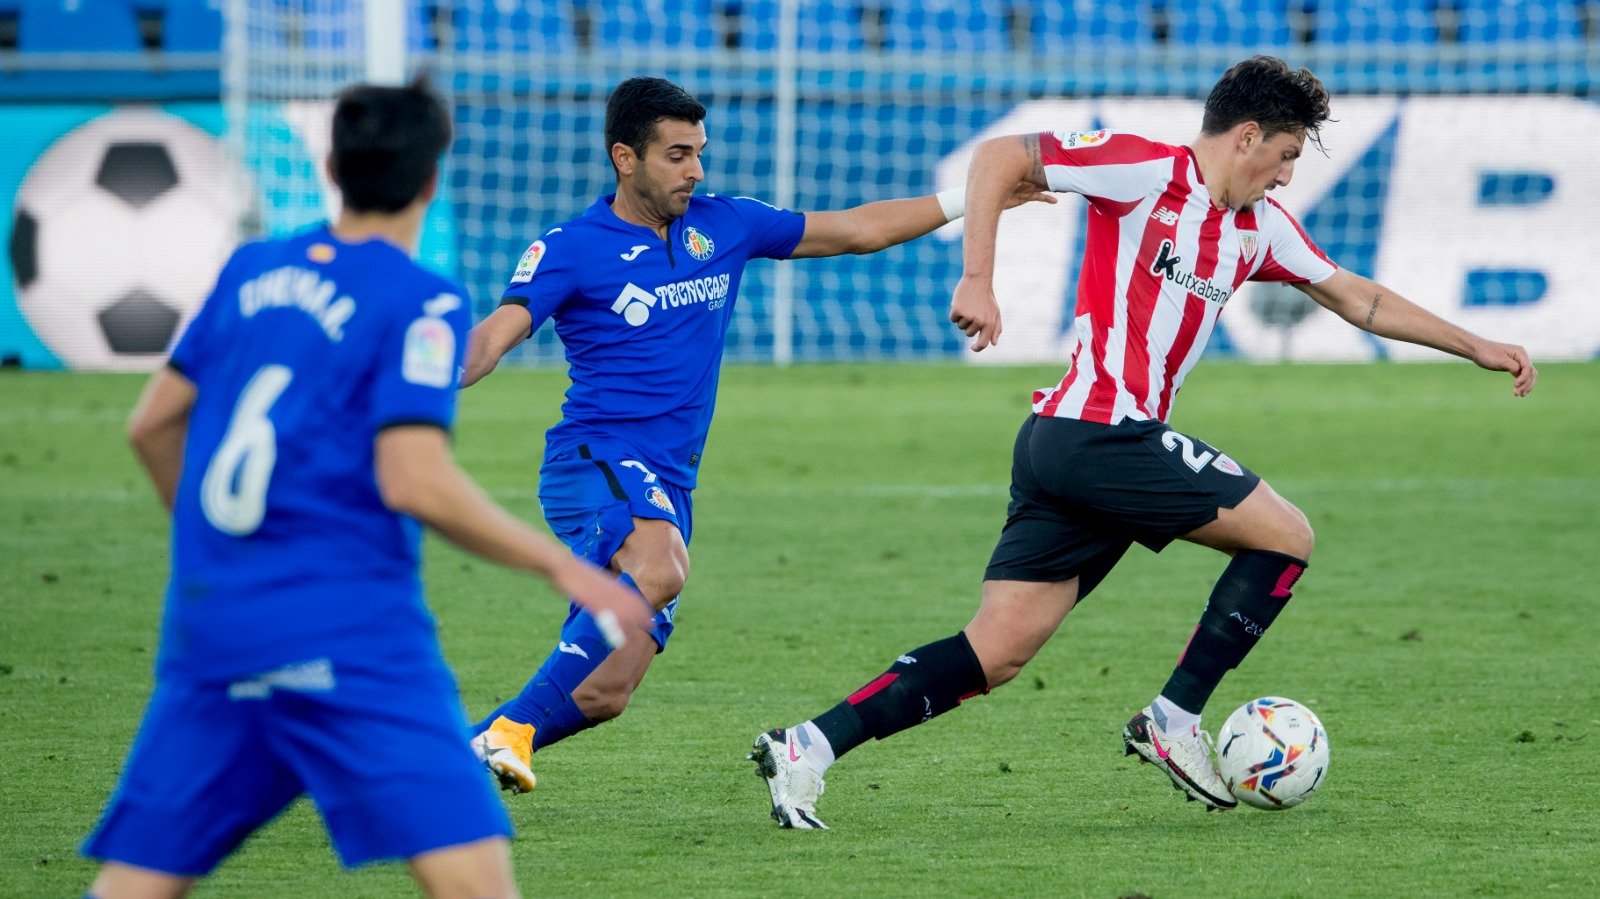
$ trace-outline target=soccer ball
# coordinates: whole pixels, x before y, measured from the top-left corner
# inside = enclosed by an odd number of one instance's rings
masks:
[[[1238,801],[1261,809],[1278,810],[1295,806],[1306,800],[1324,781],[1329,761],[1329,746],[1326,732],[1316,714],[1292,700],[1266,696],[1246,703],[1227,718],[1217,738],[1218,766],[1223,779]]]
[[[132,370],[152,368],[159,363],[182,322],[197,310],[238,240],[250,211],[252,191],[216,138],[175,116],[150,109],[118,109],[92,120],[61,137],[35,161],[17,192],[9,253],[19,308],[40,340],[70,368]]]

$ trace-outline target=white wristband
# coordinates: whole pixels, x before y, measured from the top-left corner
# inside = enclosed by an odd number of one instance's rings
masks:
[[[966,198],[964,186],[945,190],[936,194],[937,201],[948,222],[956,220],[964,215]]]

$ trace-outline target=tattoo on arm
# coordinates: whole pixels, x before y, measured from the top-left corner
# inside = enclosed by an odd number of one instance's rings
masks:
[[[1382,299],[1381,294],[1374,297],[1365,320],[1366,326],[1370,327],[1373,323],[1376,314]]]
[[[1047,187],[1048,183],[1042,163],[1042,155],[1040,139],[1037,133],[1020,135],[1020,139],[1031,160],[1031,167],[1026,177],[1029,181],[1042,187]]]

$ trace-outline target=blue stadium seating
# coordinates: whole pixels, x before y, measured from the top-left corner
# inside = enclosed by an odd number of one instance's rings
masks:
[[[861,4],[852,0],[821,0],[805,4],[798,17],[799,49],[809,52],[859,52],[865,48]],[[734,14],[731,18],[737,22],[742,36],[741,48],[769,52],[777,47],[779,0],[736,0],[727,7]]]
[[[1159,38],[1178,48],[1249,50],[1290,53],[1303,37],[1323,46],[1374,45],[1326,56],[1317,63],[1318,74],[1341,91],[1451,90],[1483,84],[1502,90],[1588,90],[1593,77],[1581,53],[1599,0],[800,0],[798,26],[801,53],[931,54],[913,66],[928,77],[967,75],[940,58],[951,53],[1033,51],[1107,74],[1103,85],[1077,78],[1078,90],[1125,90],[1129,48],[1151,46]],[[455,81],[459,89],[486,90],[530,83],[509,78],[494,58],[475,54],[514,53],[560,54],[581,49],[645,53],[678,49],[710,52],[726,46],[764,54],[776,49],[780,0],[407,0],[411,51],[454,49],[470,61]],[[224,0],[0,0],[6,40],[14,39],[22,64],[0,72],[0,99],[133,99],[214,96],[219,73],[172,67],[161,52],[219,53]],[[281,46],[320,51],[347,51],[359,29],[356,0],[250,0],[267,8]],[[31,70],[24,61],[29,52],[122,54],[104,66],[66,72],[58,63]],[[1459,61],[1409,49],[1458,41],[1468,53]],[[155,11],[163,16],[159,51],[148,46],[155,32],[140,33],[140,17]],[[1168,88],[1159,72],[1139,81],[1143,90]],[[807,61],[822,85],[833,85],[834,74]],[[670,57],[658,54],[639,64],[656,67]],[[1485,48],[1513,45],[1514,53],[1483,52]],[[1054,90],[1052,78],[1041,76],[1039,90]],[[1548,63],[1539,55],[1541,46],[1551,47]],[[872,77],[854,68],[850,80]]]
[[[432,50],[437,49],[437,36],[438,18],[442,12],[438,2],[409,2],[407,28],[408,46],[411,51]]]
[[[164,50],[196,52],[220,52],[223,30],[221,0],[166,0],[162,34],[162,46]]]
[[[18,22],[18,50],[24,52],[140,52],[143,48],[135,16],[131,7],[120,0],[24,0]]]
[[[1128,0],[1124,2],[1102,2],[1098,0],[1064,0],[1058,3],[1037,0],[1030,4],[1032,44],[1036,52],[1047,53],[1098,48],[1110,45],[1139,45],[1154,42],[1152,0]]]
[[[454,48],[459,51],[562,51],[576,49],[577,43],[573,28],[574,8],[572,0],[488,0],[482,3],[461,2],[452,2],[450,14]]]
[[[356,45],[352,38],[361,16],[360,6],[348,0],[315,0],[309,3],[304,0],[276,0],[286,25],[286,33],[291,45],[314,51],[334,51],[348,49]]]
[[[1170,40],[1174,43],[1192,46],[1224,46],[1258,48],[1279,48],[1289,44],[1291,36],[1288,0],[1170,0],[1168,8],[1170,19]]]
[[[890,50],[948,52],[993,52],[1011,49],[1006,10],[1001,0],[890,0],[885,9],[884,48]]]
[[[1458,39],[1463,44],[1488,44],[1512,41],[1545,41],[1552,42],[1581,40],[1583,36],[1578,4],[1569,0],[1459,0],[1460,29]]]
[[[717,25],[719,17],[710,0],[639,0],[631,3],[598,2],[589,7],[595,22],[595,46],[636,50],[678,47],[705,50],[715,49],[722,45]]]
[[[1390,44],[1434,44],[1438,39],[1437,18],[1432,0],[1340,0],[1334,3],[1324,0],[1316,5],[1314,17],[1314,40],[1319,43],[1335,43],[1344,44],[1362,42]]]

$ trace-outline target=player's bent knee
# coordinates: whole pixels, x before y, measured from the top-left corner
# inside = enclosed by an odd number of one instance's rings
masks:
[[[1243,549],[1270,551],[1308,561],[1314,548],[1315,536],[1309,521],[1300,509],[1275,492],[1264,481],[1258,489],[1259,497],[1253,493],[1245,518],[1237,524],[1235,533],[1223,539],[1222,544],[1209,543],[1214,546],[1235,551]]]
[[[1309,560],[1315,545],[1315,534],[1306,516],[1296,507],[1285,501],[1286,517],[1281,538],[1283,546],[1265,547],[1304,560]]]
[[[665,557],[636,566],[628,571],[639,591],[657,610],[663,608],[681,593],[687,581],[689,564],[686,555],[669,554]]]
[[[641,573],[632,577],[641,595],[658,611],[664,608],[681,593],[685,583],[685,578],[667,576],[663,577]]]
[[[492,837],[471,843],[446,847],[416,856],[409,860],[409,866],[418,884],[428,896],[443,899],[480,899],[484,897],[514,897],[519,895],[512,874],[508,841],[502,837]]]
[[[992,690],[1014,679],[1021,671],[1028,660],[1024,659],[1011,658],[1003,661],[995,662],[983,661],[983,668],[988,687]]]
[[[627,708],[631,699],[632,691],[618,687],[609,687],[601,688],[582,685],[571,694],[573,701],[590,721],[597,722],[609,721],[621,716]]]
[[[993,635],[981,633],[975,634],[969,629],[968,636],[985,677],[987,687],[992,690],[1015,678],[1036,653],[1043,640],[1028,640],[1024,642],[1015,642],[1005,639],[996,640]]]
[[[87,894],[98,899],[168,899],[185,896],[194,882],[193,878],[183,877],[115,862],[107,862],[99,871]]]

